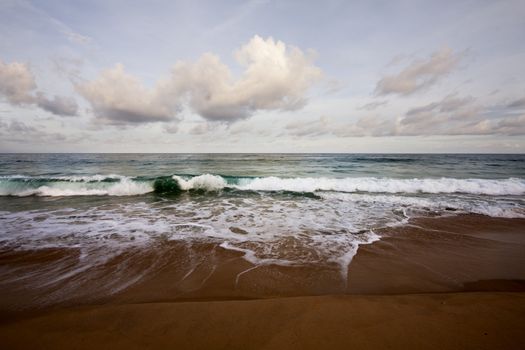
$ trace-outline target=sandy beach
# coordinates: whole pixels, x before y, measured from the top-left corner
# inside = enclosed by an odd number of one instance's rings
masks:
[[[34,292],[13,284],[13,290],[2,289],[2,322],[0,328],[0,339],[7,349],[45,348],[178,348],[213,349],[273,348],[300,349],[310,348],[403,349],[433,348],[462,349],[523,349],[525,312],[525,221],[521,219],[498,219],[475,215],[464,215],[454,217],[417,219],[404,226],[384,230],[382,240],[360,247],[348,270],[348,279],[343,284],[339,271],[329,267],[298,267],[264,266],[255,268],[235,252],[211,246],[199,246],[202,256],[212,257],[214,265],[205,258],[190,274],[182,268],[181,249],[170,255],[170,262],[128,288],[112,295],[97,295],[98,287],[91,285],[92,297],[77,296],[60,302],[39,304]],[[20,256],[2,253],[4,265],[43,263],[57,258],[56,252],[45,254]],[[109,272],[115,262],[110,262],[107,267]]]
[[[1,326],[0,337],[4,349],[56,349],[60,348],[79,349],[164,349],[169,348],[188,349],[386,349],[522,349],[525,338],[523,330],[525,319],[525,293],[506,293],[484,292],[375,296],[343,296],[299,297],[242,301],[207,301],[93,306],[57,312]]]
[[[525,350],[525,11],[525,0],[491,1],[381,1],[164,0],[146,1],[92,0],[0,0],[0,350],[29,349],[130,350],[134,349],[315,350]]]

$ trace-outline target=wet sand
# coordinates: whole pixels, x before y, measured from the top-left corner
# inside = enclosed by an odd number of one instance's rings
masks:
[[[187,302],[111,305],[66,310],[2,326],[0,330],[0,339],[4,349],[212,349],[523,349],[525,337],[525,293],[443,293],[441,294],[374,296],[332,296],[267,299],[250,301]]]
[[[78,279],[64,282],[53,290],[24,288],[22,282],[14,280],[0,291],[0,343],[3,348],[127,348],[191,348],[214,349],[274,348],[437,349],[522,349],[525,341],[525,219],[497,219],[474,215],[418,219],[405,226],[382,230],[380,241],[360,247],[344,279],[338,266],[327,265],[302,267],[268,266],[256,267],[243,259],[241,253],[210,245],[185,246],[173,243],[160,253],[163,259],[136,283],[113,294],[101,287],[119,276],[115,274],[124,259],[108,262],[106,270],[92,272],[99,278],[99,285]],[[51,250],[21,254],[2,251],[0,261],[14,271],[62,259],[74,259],[75,253]],[[142,253],[141,263],[127,268],[130,275],[151,265],[156,256]],[[74,282],[81,283],[82,289],[71,289],[67,299],[57,292]]]

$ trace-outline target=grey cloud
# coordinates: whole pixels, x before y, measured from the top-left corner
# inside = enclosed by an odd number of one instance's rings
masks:
[[[177,124],[167,124],[164,126],[164,130],[168,133],[173,134],[177,133],[179,129]]]
[[[388,102],[387,100],[382,100],[384,101],[374,101],[366,104],[358,108],[358,110],[374,110],[380,107],[385,106],[389,103]]]
[[[433,111],[444,112],[453,112],[458,110],[472,103],[475,99],[470,96],[462,98],[456,97],[456,94],[449,94],[440,101],[436,102],[420,107],[413,108],[407,111],[406,115],[408,116],[421,114],[421,113]]]
[[[327,118],[311,121],[300,121],[288,124],[286,127],[288,134],[300,137],[305,136],[334,135],[339,137],[392,136],[453,135],[507,135],[512,136],[525,135],[525,114],[496,106],[482,106],[476,103],[476,99],[470,96],[460,97],[453,94],[445,96],[442,100],[408,110],[402,117],[396,118],[373,115],[361,118],[355,122],[351,123],[335,122]]]
[[[474,103],[476,99],[470,96],[461,98],[451,94],[444,97],[442,100],[428,104],[424,106],[413,108],[406,112],[404,117],[399,120],[396,134],[409,136],[414,135],[452,135],[464,133],[465,134],[478,134],[482,131],[479,130],[482,113],[482,108]]]
[[[7,133],[12,134],[25,134],[34,133],[38,131],[38,129],[34,127],[26,125],[25,123],[19,121],[13,120],[9,122],[0,121],[0,127],[2,127]]]
[[[202,135],[207,133],[211,130],[210,126],[208,122],[204,122],[206,123],[200,123],[196,125],[190,129],[189,133],[193,135]]]
[[[269,136],[273,134],[274,129],[272,129],[270,124],[270,128],[264,127],[259,127],[261,126],[255,127],[247,121],[242,121],[232,126],[228,125],[227,126],[228,131],[230,135],[238,135],[245,134],[261,136]]]
[[[76,102],[73,98],[69,97],[59,96],[55,95],[53,99],[49,99],[41,93],[37,93],[36,104],[41,108],[53,114],[61,116],[76,116],[78,111],[78,106]]]
[[[48,143],[63,142],[68,139],[66,135],[57,132],[49,133],[45,131],[40,127],[31,126],[16,120],[4,121],[0,120],[0,134],[2,137],[2,141],[9,142],[24,143],[30,140],[35,143]]]
[[[5,63],[0,60],[0,96],[3,96],[8,103],[19,106],[26,105],[35,105],[53,114],[61,116],[73,116],[77,114],[77,105],[74,99],[68,97],[56,96],[52,99],[48,99],[43,93],[37,90],[37,86],[34,77],[29,68],[26,64],[15,62],[9,64]]]
[[[330,134],[339,137],[353,137],[376,136],[389,136],[395,134],[395,124],[394,120],[382,118],[378,116],[371,116],[364,118],[360,118],[356,123],[343,123],[337,122],[327,117],[323,116],[316,120],[310,121],[297,121],[286,125],[287,134],[298,137],[312,137]]]
[[[415,135],[518,135],[525,134],[524,115],[516,115],[513,111],[497,106],[482,106],[475,103],[475,98],[469,97],[460,98],[453,95],[449,95],[440,101],[409,110],[402,119],[399,120],[395,134],[408,136]]]
[[[509,108],[525,108],[525,97],[518,99],[511,102],[506,106]]]
[[[511,116],[504,118],[500,120],[496,123],[495,128],[500,134],[511,135],[525,135],[525,114],[518,116]]]
[[[396,133],[396,124],[394,120],[390,119],[382,118],[376,115],[372,115],[374,116],[364,117],[359,119],[356,124],[354,128],[347,127],[345,128],[338,128],[335,134],[341,136],[350,135],[354,136],[357,135],[372,136],[376,137],[383,136],[388,136],[392,135]]]
[[[301,137],[306,136],[316,136],[334,132],[332,121],[328,117],[322,116],[318,120],[308,121],[295,121],[290,123],[286,125],[286,129],[290,135]]]
[[[436,83],[439,79],[448,74],[456,67],[460,60],[461,55],[454,53],[450,48],[445,48],[433,53],[427,60],[419,59],[414,61],[402,70],[398,74],[385,76],[376,84],[376,95],[382,95],[391,94],[408,95],[426,88]]]
[[[160,80],[151,90],[145,87],[134,77],[125,72],[122,64],[105,71],[95,80],[77,84],[76,89],[91,105],[97,117],[112,122],[140,123],[173,120],[178,110],[186,106],[209,121],[223,121],[229,123],[247,118],[261,110],[295,110],[301,108],[306,102],[306,92],[321,76],[321,70],[313,64],[311,57],[297,48],[285,44],[272,38],[264,39],[255,35],[248,43],[235,52],[235,59],[245,70],[237,80],[230,69],[216,55],[209,53],[204,54],[195,62],[178,62],[173,68],[169,77]]]

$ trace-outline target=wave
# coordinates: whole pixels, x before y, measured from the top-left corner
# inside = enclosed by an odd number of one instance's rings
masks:
[[[106,175],[44,177],[31,177],[20,175],[0,176],[0,196],[81,196],[100,195],[119,196],[140,195],[152,192],[176,194],[185,191],[218,191],[224,189],[243,191],[310,193],[326,191],[350,193],[427,194],[450,194],[493,195],[499,196],[510,195],[525,195],[525,179],[516,178],[500,179],[474,179],[441,178],[405,179],[364,177],[358,178],[295,178],[263,177],[258,178],[222,176],[207,174],[195,176],[182,176],[176,175],[152,178],[138,177],[131,177],[112,174]]]
[[[346,192],[397,193],[427,193],[431,194],[446,193],[462,193],[484,195],[520,195],[525,194],[525,180],[514,178],[497,180],[483,179],[460,179],[450,178],[428,179],[403,179],[381,178],[345,178],[341,179],[321,178],[288,178],[267,177],[253,179],[236,187],[244,190],[267,191],[283,191],[304,192],[327,191]]]
[[[148,182],[138,181],[128,177],[117,175],[70,176],[56,177],[45,178],[43,177],[27,177],[16,175],[14,176],[6,176],[0,177],[0,196],[15,196],[19,197],[34,196],[66,197],[71,196],[100,196],[104,195],[113,196],[124,196],[145,194],[153,191],[152,187]]]

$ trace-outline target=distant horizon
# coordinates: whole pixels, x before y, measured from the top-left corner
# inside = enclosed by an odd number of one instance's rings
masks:
[[[301,154],[325,154],[329,155],[333,154],[362,155],[525,155],[525,153],[504,153],[500,152],[486,153],[468,152],[470,153],[458,152],[437,153],[427,152],[370,152],[368,153],[364,152],[0,152],[0,154],[116,154],[114,155],[123,154],[219,154],[230,155],[269,154],[267,155],[276,154],[288,155]]]

